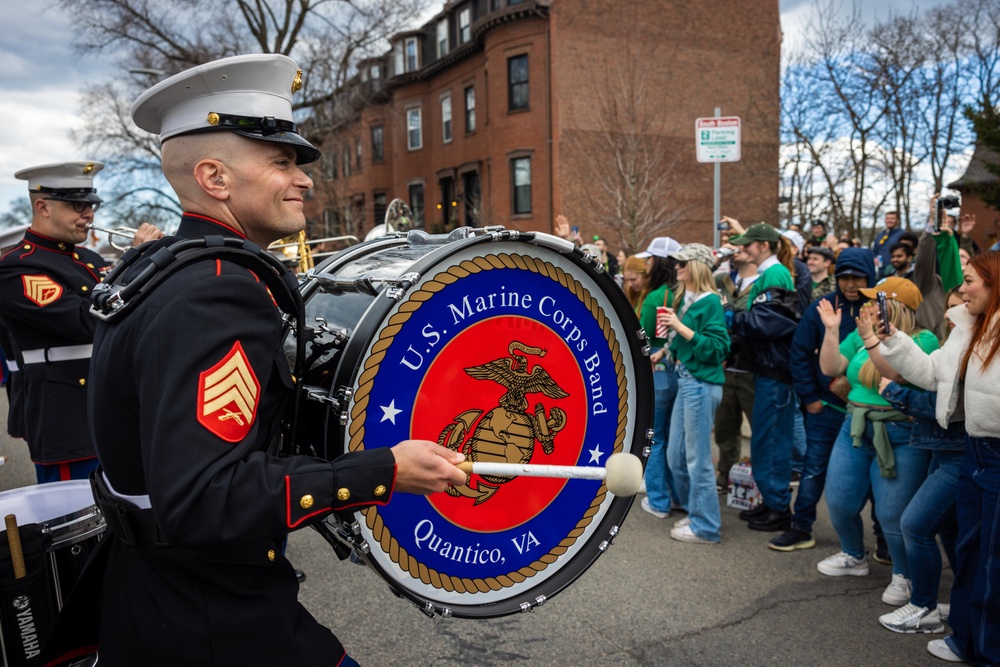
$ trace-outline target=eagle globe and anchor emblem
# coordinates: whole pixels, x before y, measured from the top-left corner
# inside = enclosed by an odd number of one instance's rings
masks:
[[[526,464],[531,460],[536,441],[540,443],[545,454],[550,455],[555,451],[555,437],[567,424],[566,412],[558,407],[552,407],[547,417],[544,404],[537,402],[532,413],[528,411],[527,395],[538,393],[553,399],[565,398],[569,396],[540,364],[536,364],[528,371],[528,354],[543,358],[547,352],[542,348],[529,346],[514,340],[508,346],[509,356],[464,369],[471,378],[494,381],[507,389],[496,406],[484,414],[484,410],[472,409],[464,411],[443,429],[438,439],[439,444],[464,454],[474,462]],[[462,486],[448,486],[448,495],[474,499],[473,505],[478,505],[490,499],[503,484],[514,477],[482,475],[475,487],[470,475]]]

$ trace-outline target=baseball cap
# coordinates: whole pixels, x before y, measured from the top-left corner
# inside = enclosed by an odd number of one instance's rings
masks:
[[[833,252],[829,248],[820,246],[814,246],[805,249],[807,254],[818,254],[828,260],[833,261],[835,258]],[[854,274],[855,270],[850,267],[845,267],[848,269]],[[856,275],[863,275],[863,272],[857,272]],[[847,274],[845,270],[845,275]]]
[[[293,59],[280,54],[249,54],[224,58],[183,71],[160,82],[140,95],[131,106],[132,119],[139,128],[161,136],[161,142],[177,136],[199,132],[216,131],[231,131],[250,139],[290,145],[296,152],[298,164],[316,161],[320,156],[320,151],[298,134],[297,126],[292,120],[292,94],[302,87],[301,71]]]
[[[98,161],[75,161],[71,162],[47,164],[23,169],[14,174],[15,178],[28,181],[29,192],[46,194],[49,199],[71,202],[78,201],[99,203],[103,201],[96,193],[93,183],[94,177],[105,165]]]
[[[777,229],[766,223],[763,222],[752,225],[746,229],[744,234],[730,239],[730,243],[734,245],[745,245],[755,241],[761,241],[774,243],[780,241],[781,235]]]
[[[858,290],[861,294],[870,299],[875,299],[878,292],[885,292],[886,296],[903,304],[915,311],[921,303],[923,298],[919,288],[910,280],[894,276],[883,279],[872,288],[865,288]]]
[[[683,245],[678,251],[669,253],[669,256],[677,260],[686,262],[693,261],[698,261],[704,263],[710,268],[714,268],[715,262],[715,257],[713,251],[708,246],[698,243],[691,243]]]
[[[795,247],[798,253],[800,253],[805,245],[805,240],[799,232],[792,230],[785,230],[780,232],[780,234],[791,242]]]
[[[681,247],[680,243],[669,237],[656,237],[650,243],[646,251],[637,253],[635,257],[642,258],[646,258],[653,256],[664,258],[669,257],[670,253],[678,251]]]

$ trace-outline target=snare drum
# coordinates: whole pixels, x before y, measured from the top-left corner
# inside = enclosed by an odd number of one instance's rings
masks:
[[[305,382],[314,400],[305,402],[300,414],[316,452],[332,460],[342,453],[391,445],[408,438],[431,439],[476,461],[601,466],[616,451],[644,455],[652,409],[652,377],[642,330],[623,293],[592,256],[553,236],[490,228],[434,237],[417,230],[354,246],[318,266],[301,286],[307,314]],[[633,499],[612,497],[603,481],[471,476],[463,486],[426,497],[397,493],[386,506],[330,518],[318,527],[329,540],[344,540],[402,596],[432,615],[485,618],[532,610],[575,580],[613,541]]]
[[[49,483],[10,490],[0,493],[0,516],[15,514],[19,525],[38,524],[43,534],[52,539],[47,551],[47,558],[51,573],[50,581],[51,595],[57,610],[61,608],[80,575],[89,556],[100,540],[105,529],[105,522],[94,502],[89,482],[85,479]]]

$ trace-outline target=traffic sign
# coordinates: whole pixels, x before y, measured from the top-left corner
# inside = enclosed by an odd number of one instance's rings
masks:
[[[710,163],[721,162],[735,162],[741,159],[741,117],[708,117],[696,119],[696,149],[697,161]]]

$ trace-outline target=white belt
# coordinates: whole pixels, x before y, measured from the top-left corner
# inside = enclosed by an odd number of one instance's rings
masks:
[[[89,359],[92,355],[93,344],[87,344],[83,345],[67,346],[35,349],[23,351],[22,356],[24,365],[48,362],[54,362],[83,359]]]
[[[149,495],[135,496],[123,494],[116,491],[110,483],[103,470],[101,472],[103,480],[111,494],[120,499],[123,499],[135,505],[141,509],[151,509],[151,504]]]
[[[15,361],[8,359],[7,362],[8,369],[12,372],[17,372],[19,371],[19,367],[16,361]]]

